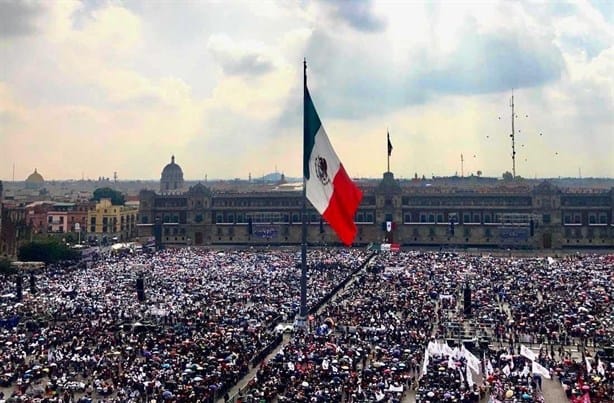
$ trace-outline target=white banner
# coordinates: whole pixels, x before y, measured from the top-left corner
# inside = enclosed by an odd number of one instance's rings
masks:
[[[537,355],[531,350],[523,345],[521,345],[520,350],[520,355],[521,355],[527,358],[532,361],[534,361],[537,359]]]
[[[467,362],[467,366],[471,368],[477,374],[481,373],[480,372],[480,360],[472,353],[467,349],[463,345],[461,349],[465,358],[466,358]]]
[[[442,354],[441,347],[438,341],[430,341],[427,347],[427,351],[429,356],[439,356]]]
[[[470,388],[473,387],[474,383],[471,372],[469,365],[468,367],[467,365],[466,370],[466,374],[467,382]]]
[[[551,379],[549,371],[544,367],[538,363],[534,361],[533,360],[532,367],[532,371],[534,374],[538,374],[542,376],[547,379]]]

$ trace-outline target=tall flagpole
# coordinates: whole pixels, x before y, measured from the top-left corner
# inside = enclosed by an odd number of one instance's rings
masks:
[[[387,172],[390,172],[390,144],[389,131],[387,128],[387,141],[386,145],[387,159]]]
[[[514,121],[515,117],[514,106],[514,101],[513,88],[512,90],[512,94],[510,102],[511,112],[512,110],[511,119],[511,124],[512,132],[510,135],[512,143],[512,178],[516,178],[516,168],[515,157],[516,153],[515,148],[515,134]]]
[[[306,218],[307,214],[306,195],[306,180],[305,173],[303,173],[302,212],[302,228],[301,251],[301,260],[300,301],[299,322],[306,327],[307,305],[307,229]],[[304,122],[303,131],[303,144],[305,148],[306,124],[306,116],[305,112],[307,89],[307,70],[306,59],[304,59],[304,111],[303,118]],[[303,150],[303,158],[305,158],[305,150]]]

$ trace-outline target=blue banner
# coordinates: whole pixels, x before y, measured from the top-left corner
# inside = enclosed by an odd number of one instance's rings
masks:
[[[527,241],[529,238],[529,228],[523,227],[499,227],[499,238],[502,243],[518,243]]]
[[[276,227],[264,226],[253,226],[255,227],[253,233],[253,235],[260,238],[267,239],[277,238],[278,234],[278,230]]]

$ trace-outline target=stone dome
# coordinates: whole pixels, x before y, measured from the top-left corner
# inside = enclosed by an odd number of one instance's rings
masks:
[[[175,163],[175,159],[174,154],[171,158],[171,162],[165,166],[161,173],[160,186],[160,192],[166,194],[181,193],[184,185],[183,172],[180,166]]]
[[[43,187],[44,183],[44,179],[40,173],[38,173],[36,167],[34,171],[34,172],[29,175],[25,181],[26,190],[27,189],[39,189]]]
[[[44,179],[40,173],[38,173],[36,167],[34,171],[32,174],[30,174],[26,180],[26,182],[31,183],[44,183]]]

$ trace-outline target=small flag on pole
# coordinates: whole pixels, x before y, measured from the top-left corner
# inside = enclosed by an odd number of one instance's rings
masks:
[[[388,156],[392,156],[391,155],[393,148],[392,144],[391,144],[389,132],[387,132],[387,144]]]

